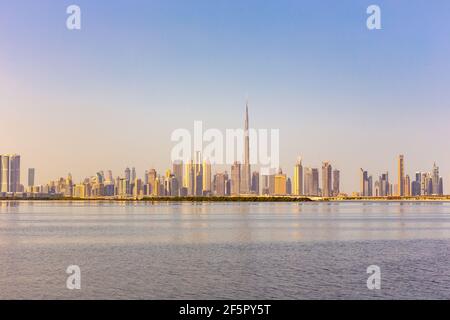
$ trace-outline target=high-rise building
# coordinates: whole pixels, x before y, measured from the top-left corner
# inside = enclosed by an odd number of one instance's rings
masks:
[[[185,169],[183,177],[183,187],[185,187],[187,191],[187,195],[192,196],[194,195],[195,179],[195,167],[193,162],[191,159],[191,161],[185,164]]]
[[[427,195],[427,174],[426,172],[422,172],[421,175],[421,195]]]
[[[169,194],[167,195],[174,196],[178,196],[180,195],[180,191],[179,182],[175,175],[171,175],[169,178]]]
[[[411,182],[411,195],[413,196],[417,196],[421,195],[421,180],[422,176],[421,172],[416,172],[415,175],[415,180]]]
[[[327,197],[333,196],[332,195],[332,168],[331,164],[327,161],[326,161],[322,163],[322,196]]]
[[[114,182],[113,175],[111,170],[108,170],[106,175],[105,178],[105,184],[113,184]]]
[[[227,172],[227,171],[224,172],[225,188],[225,194],[226,196],[230,196],[231,194],[231,179],[230,181],[229,176]]]
[[[319,196],[319,169],[317,168],[312,168],[312,195],[315,196]]]
[[[371,174],[369,177],[368,175],[367,182],[367,196],[373,196],[373,178]]]
[[[438,167],[435,162],[433,165],[432,176],[432,194],[437,195],[439,194],[439,179],[440,181],[439,172],[439,167]]]
[[[9,192],[10,188],[10,178],[9,180],[10,174],[10,166],[9,155],[1,155],[0,158],[1,162],[0,175],[1,179],[0,192]]]
[[[125,170],[124,175],[125,173],[125,179],[129,181],[130,183],[131,181],[131,172],[129,168],[127,167]]]
[[[340,193],[340,171],[336,169],[334,169],[333,172],[333,191],[332,189],[333,196],[338,196]]]
[[[407,175],[405,176],[404,185],[404,196],[411,196],[411,183],[409,175]]]
[[[241,193],[240,185],[241,181],[241,165],[238,161],[234,162],[234,163],[231,168],[231,194],[234,195],[240,195]]]
[[[380,181],[378,179],[376,182],[375,180],[374,187],[374,196],[379,197],[381,193],[380,191],[381,189]]]
[[[202,184],[203,190],[203,195],[206,195],[211,194],[212,190],[211,185],[211,165],[208,159],[203,162],[203,171],[202,176],[203,180]]]
[[[390,189],[390,185],[389,181],[388,172],[386,172],[381,175],[379,179],[380,181],[380,196],[387,196],[391,194]]]
[[[183,162],[180,160],[175,160],[172,165],[172,169],[174,176],[178,181],[178,182],[180,186],[183,182]]]
[[[158,192],[157,177],[157,173],[155,169],[150,169],[148,172],[148,187],[147,191],[148,195],[156,196]]]
[[[241,178],[240,189],[240,193],[245,194],[250,193],[251,175],[250,162],[249,156],[250,158],[249,141],[249,128],[248,105],[248,101],[246,105],[246,110],[244,128],[244,159],[242,167]]]
[[[197,196],[202,196],[203,192],[203,170],[202,159],[200,151],[196,151],[196,157],[194,165],[194,195]]]
[[[360,196],[368,196],[369,194],[369,188],[368,173],[364,169],[360,168]]]
[[[283,173],[281,169],[280,168],[278,174],[276,174],[274,178],[275,180],[275,187],[274,194],[277,195],[285,195],[287,194],[286,189],[286,175],[284,174]]]
[[[15,193],[17,192],[21,192],[20,175],[20,155],[14,154],[5,154],[0,156],[0,192],[6,192],[4,193],[11,192]]]
[[[259,176],[259,172],[255,171],[252,173],[251,186],[251,192],[254,194],[259,195],[260,191]]]
[[[307,167],[306,166],[303,170],[304,172],[303,181],[304,179],[304,184],[303,195],[311,195],[312,177],[312,173],[311,168]]]
[[[10,192],[16,193],[17,192],[21,192],[20,175],[20,155],[13,154],[15,155],[10,155]]]
[[[216,173],[213,180],[214,180],[214,191],[215,195],[219,196],[223,196],[226,195],[226,183],[227,177],[225,173]]]
[[[143,191],[143,184],[141,179],[137,178],[135,178],[133,185],[134,185],[133,190],[133,196],[136,198],[142,195]]]
[[[404,188],[405,182],[405,176],[404,161],[404,157],[403,155],[399,155],[398,162],[398,196],[404,196],[405,194]]]
[[[262,176],[262,188],[261,193],[264,195],[269,195],[271,194],[270,189],[270,175],[265,174],[263,175]]]
[[[298,157],[296,165],[294,167],[293,186],[293,194],[296,195],[303,195],[303,170],[302,161],[301,157]]]
[[[423,177],[424,181],[424,195],[431,195],[433,194],[432,185],[432,177],[430,173],[428,172],[426,173],[425,173]]]
[[[130,181],[126,178],[119,178],[118,181],[119,179],[118,187],[119,185],[118,193],[119,197],[123,197],[123,198],[127,197],[130,193]]]
[[[287,178],[286,183],[286,193],[287,195],[291,195],[292,193],[292,183],[290,178]]]
[[[35,168],[29,168],[28,171],[28,187],[31,188],[35,185]]]

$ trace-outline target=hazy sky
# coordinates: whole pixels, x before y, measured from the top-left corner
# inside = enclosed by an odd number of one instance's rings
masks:
[[[341,170],[341,189],[350,192],[358,189],[358,171],[361,166],[375,176],[388,169],[392,180],[396,177],[396,158],[399,153],[405,154],[406,173],[412,174],[417,170],[430,170],[434,160],[440,167],[446,194],[450,191],[450,150],[448,146],[450,110],[450,2],[446,0],[422,1],[277,1],[218,0],[140,1],[120,0],[96,1],[27,1],[0,1],[0,153],[19,153],[22,157],[22,182],[26,183],[26,168],[36,167],[37,183],[43,183],[71,172],[76,182],[101,170],[112,169],[115,176],[122,173],[126,166],[135,166],[139,175],[152,166],[161,171],[170,166],[171,132],[178,128],[192,129],[194,120],[203,120],[205,127],[221,129],[243,127],[245,97],[249,97],[251,128],[280,128],[281,167],[290,175],[297,156],[302,155],[305,165],[319,167],[325,159]],[[82,30],[70,32],[66,27],[66,7],[71,4],[80,5],[82,13]],[[382,30],[369,31],[366,26],[366,7],[377,3],[381,8]]]

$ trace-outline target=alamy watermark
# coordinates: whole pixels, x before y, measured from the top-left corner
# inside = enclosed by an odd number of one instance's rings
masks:
[[[369,267],[368,265],[366,272],[370,275],[367,280],[367,287],[370,291],[375,289],[377,290],[381,289],[381,270],[379,266],[375,265],[370,265]]]
[[[79,266],[77,265],[71,265],[67,267],[66,272],[66,273],[70,275],[67,277],[66,284],[66,288],[72,290],[76,289],[79,290],[81,289],[81,270]]]
[[[81,28],[81,8],[77,5],[69,5],[66,10],[66,13],[69,15],[66,20],[66,26],[68,30],[80,30]]]
[[[171,141],[176,142],[171,151],[171,162],[179,161],[188,162],[193,159],[193,155],[198,152],[202,155],[202,159],[208,161],[212,164],[225,165],[231,165],[236,162],[245,163],[246,149],[248,153],[248,164],[259,166],[263,174],[268,173],[279,168],[279,129],[259,129],[249,128],[247,132],[243,129],[226,129],[224,132],[216,128],[210,128],[204,131],[202,121],[194,121],[193,135],[189,129],[179,128],[173,131],[171,135]]]
[[[366,21],[366,25],[369,30],[377,30],[381,29],[381,10],[379,6],[377,5],[370,5],[369,7],[368,5],[366,12],[369,16]]]

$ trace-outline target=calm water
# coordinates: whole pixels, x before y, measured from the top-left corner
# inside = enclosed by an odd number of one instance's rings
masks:
[[[362,299],[425,298],[450,299],[450,203],[413,202],[409,203],[375,203],[353,202],[327,203],[169,203],[147,204],[142,203],[44,202],[0,202],[0,298],[63,299],[97,298],[156,299],[336,299],[349,298]],[[67,290],[66,285],[66,267],[77,264],[81,269],[81,290]],[[381,290],[368,290],[366,267],[377,264],[381,269]]]

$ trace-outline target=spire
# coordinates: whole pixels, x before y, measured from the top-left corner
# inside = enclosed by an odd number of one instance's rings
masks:
[[[248,115],[248,97],[246,103],[246,108],[245,123],[245,130],[246,130],[250,129],[248,127],[249,122]]]

